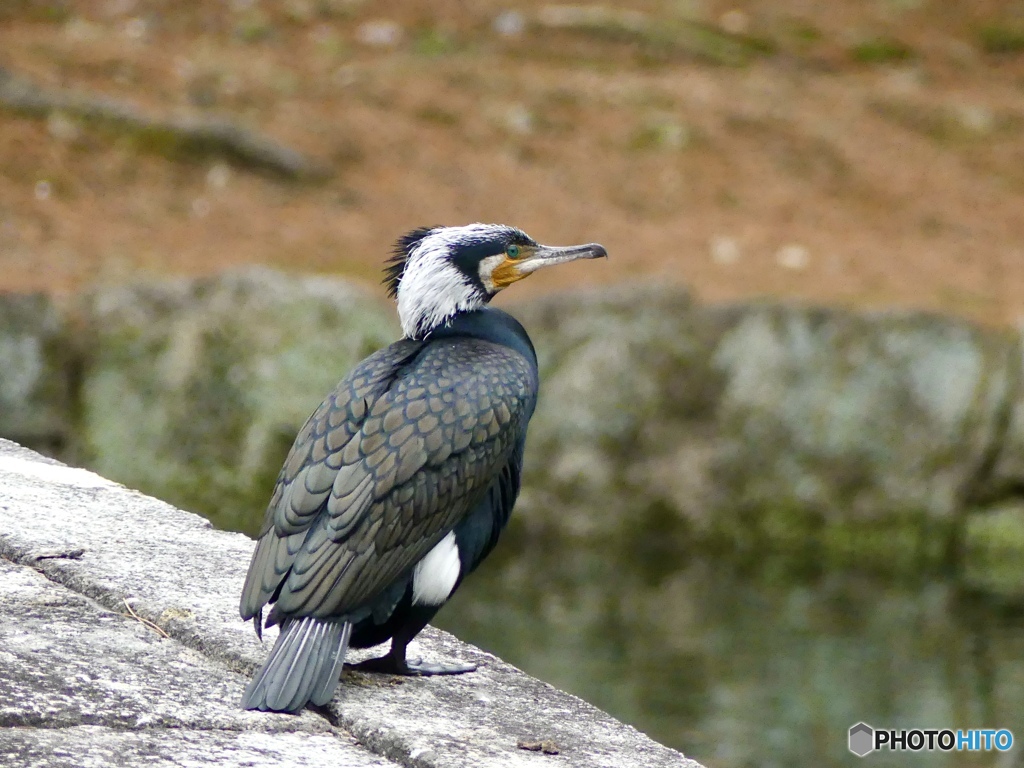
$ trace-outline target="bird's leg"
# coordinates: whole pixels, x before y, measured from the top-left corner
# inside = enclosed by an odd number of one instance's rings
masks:
[[[394,635],[389,652],[384,656],[370,659],[351,665],[351,669],[366,672],[372,672],[408,676],[421,676],[454,675],[475,671],[478,665],[466,663],[448,665],[426,662],[421,659],[411,661],[406,658],[407,645],[423,626],[413,628],[408,625]]]
[[[427,662],[422,659],[411,661],[406,658],[406,648],[410,639],[404,639],[399,634],[394,638],[387,658],[395,658],[395,664],[404,671],[396,673],[413,676],[457,675],[477,670],[477,665],[469,663],[456,663],[447,665],[436,663]]]

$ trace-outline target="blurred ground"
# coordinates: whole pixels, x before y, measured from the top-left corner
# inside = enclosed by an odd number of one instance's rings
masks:
[[[125,100],[159,116],[201,110],[232,117],[330,165],[334,176],[321,184],[279,181],[213,157],[170,157],[145,142],[58,112],[43,120],[0,111],[0,289],[70,292],[93,282],[124,280],[138,273],[204,273],[254,261],[292,269],[345,273],[376,282],[381,260],[397,235],[415,225],[483,220],[515,223],[546,243],[601,240],[613,256],[608,262],[545,275],[516,289],[519,296],[571,285],[648,279],[686,282],[706,301],[768,294],[866,307],[907,306],[944,310],[998,325],[1024,318],[1024,2],[905,0],[631,2],[614,6],[550,6],[539,3],[351,1],[9,0],[0,6],[0,66],[45,86],[78,89]]]

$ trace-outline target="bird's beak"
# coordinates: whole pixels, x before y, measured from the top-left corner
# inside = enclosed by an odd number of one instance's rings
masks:
[[[608,256],[606,249],[598,243],[591,243],[587,244],[562,247],[556,247],[540,245],[535,248],[523,258],[514,262],[514,268],[520,278],[526,276],[539,269],[552,265],[570,262],[580,259],[591,259]]]

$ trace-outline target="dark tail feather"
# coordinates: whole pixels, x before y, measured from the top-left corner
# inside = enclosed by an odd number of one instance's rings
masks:
[[[340,676],[351,632],[351,623],[338,619],[322,619],[304,617],[285,621],[280,635],[263,667],[258,671],[246,690],[242,700],[242,708],[269,711],[297,712],[309,702],[319,705],[329,703]]]

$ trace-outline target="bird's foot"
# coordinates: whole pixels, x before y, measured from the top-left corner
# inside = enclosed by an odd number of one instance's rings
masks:
[[[413,661],[406,661],[405,667],[408,671],[403,674],[419,676],[457,675],[472,672],[478,669],[478,665],[470,663],[460,663],[444,664],[427,662],[421,659]]]
[[[409,676],[425,676],[456,675],[475,671],[479,665],[466,663],[444,664],[426,662],[420,659],[410,661],[405,659],[398,660],[393,656],[387,655],[382,657],[372,658],[346,667],[357,671]]]

